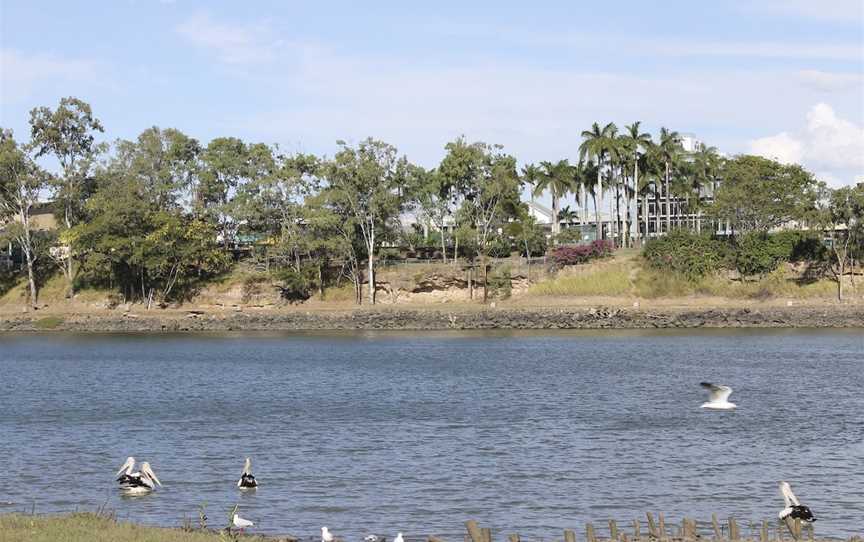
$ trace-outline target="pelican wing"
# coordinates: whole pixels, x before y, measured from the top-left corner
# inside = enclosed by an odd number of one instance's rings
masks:
[[[135,458],[130,456],[126,460],[119,470],[117,472],[114,476],[120,476],[123,472],[127,475],[131,474],[133,468],[135,464]]]
[[[794,506],[800,506],[800,502],[791,490],[791,486],[785,481],[780,483],[780,490],[782,495],[784,499],[785,507],[790,508]]]
[[[699,384],[708,390],[709,390],[709,402],[727,402],[733,390],[729,387],[724,385],[718,385],[706,382],[703,382]]]
[[[142,479],[148,478],[154,482],[161,487],[162,485],[158,478],[153,471],[148,462],[142,463],[141,471],[142,475]],[[152,488],[152,482],[151,485]]]
[[[245,460],[243,470],[241,474],[241,475],[252,474],[252,467],[251,458],[247,457]]]

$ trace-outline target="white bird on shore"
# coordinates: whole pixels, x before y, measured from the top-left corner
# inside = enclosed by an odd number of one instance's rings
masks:
[[[129,456],[121,467],[114,476],[117,476],[117,480],[121,485],[128,482],[133,471],[135,463],[135,457]]]
[[[792,491],[790,485],[785,481],[780,483],[780,490],[784,500],[785,508],[779,512],[778,517],[784,520],[787,518],[798,519],[809,523],[817,521],[809,507],[802,505]]]
[[[232,518],[232,522],[233,526],[237,528],[241,531],[245,528],[254,526],[254,523],[252,521],[242,518],[235,512]]]
[[[251,458],[247,457],[245,461],[241,476],[237,483],[237,487],[241,489],[253,489],[257,488],[258,484],[252,472]]]
[[[142,462],[140,472],[129,473],[126,480],[121,483],[121,490],[130,495],[137,495],[149,493],[158,485],[161,487],[161,483],[148,462]]]
[[[395,537],[393,542],[404,542],[403,536],[401,532],[399,532],[396,537]]]
[[[334,537],[333,535],[326,526],[325,526],[321,528],[321,538],[322,542],[332,542],[334,541]]]
[[[701,408],[720,410],[726,410],[735,409],[737,405],[728,401],[728,399],[732,392],[732,388],[724,385],[718,385],[706,382],[703,382],[699,384],[704,388],[710,390],[709,401],[701,405]]]

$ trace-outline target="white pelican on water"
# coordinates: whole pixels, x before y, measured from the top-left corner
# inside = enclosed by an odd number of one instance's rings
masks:
[[[780,483],[780,490],[784,500],[785,507],[778,515],[780,519],[785,520],[786,518],[797,519],[810,523],[817,521],[809,507],[802,505],[792,491],[790,485],[785,481]]]
[[[326,526],[325,526],[321,528],[321,538],[322,542],[332,542],[334,541],[334,537],[333,535]]]
[[[237,483],[237,487],[241,489],[255,489],[258,485],[252,471],[251,459],[248,456],[245,461],[241,476]]]
[[[161,483],[148,462],[142,462],[140,472],[134,472],[127,475],[120,483],[121,490],[130,495],[138,495],[148,493],[154,489],[157,484],[161,487]]]
[[[706,382],[703,382],[699,384],[704,388],[710,390],[709,401],[701,405],[701,408],[720,410],[726,410],[735,409],[737,405],[728,401],[728,398],[733,391],[730,387],[723,385],[718,385]]]
[[[233,526],[238,528],[241,532],[245,528],[254,526],[254,523],[252,521],[242,518],[235,512],[232,518],[232,522]]]
[[[121,484],[128,483],[131,479],[131,475],[133,471],[135,463],[135,457],[129,456],[119,470],[117,472],[115,476],[118,476],[117,481]]]

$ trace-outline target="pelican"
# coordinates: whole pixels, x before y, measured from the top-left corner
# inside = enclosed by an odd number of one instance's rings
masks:
[[[326,526],[325,526],[321,528],[321,538],[322,542],[332,542],[334,541],[334,537],[332,533],[330,532]]]
[[[701,408],[720,410],[726,410],[735,409],[737,405],[728,401],[728,398],[733,391],[730,387],[723,385],[718,385],[706,382],[703,382],[699,384],[704,388],[710,390],[709,401],[701,405]]]
[[[790,485],[785,481],[780,483],[780,490],[784,500],[785,508],[778,513],[779,518],[783,520],[787,518],[796,519],[810,523],[817,521],[809,507],[802,505],[792,491]]]
[[[252,471],[251,459],[248,456],[245,461],[241,476],[237,483],[237,487],[241,489],[255,489],[258,485]]]
[[[404,542],[403,536],[401,532],[399,532],[395,538],[393,542]]]
[[[242,533],[242,529],[254,526],[254,524],[252,521],[242,518],[235,512],[232,518],[232,522],[233,526],[238,528]]]
[[[121,485],[127,483],[131,480],[131,476],[135,463],[135,457],[129,456],[121,467],[114,476],[117,476],[117,480]]]
[[[130,495],[138,495],[148,493],[154,489],[157,484],[161,487],[161,483],[148,462],[142,462],[140,472],[129,473],[127,481],[121,482],[121,490]]]

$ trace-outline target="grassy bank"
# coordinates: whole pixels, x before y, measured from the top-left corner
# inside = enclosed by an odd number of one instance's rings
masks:
[[[253,535],[238,536],[231,534],[216,532],[187,531],[179,529],[148,527],[117,521],[107,516],[88,513],[80,513],[60,516],[37,516],[14,514],[0,515],[0,542],[165,542],[225,542],[233,540],[276,540]]]

